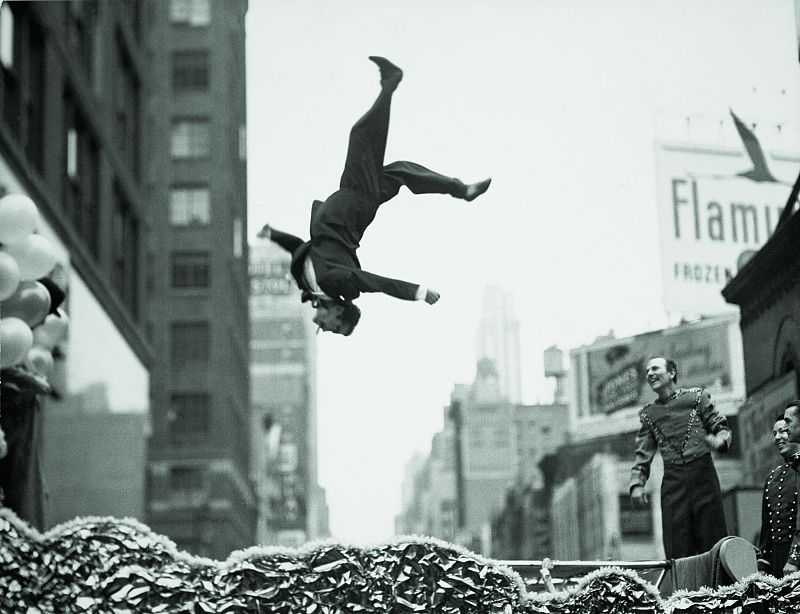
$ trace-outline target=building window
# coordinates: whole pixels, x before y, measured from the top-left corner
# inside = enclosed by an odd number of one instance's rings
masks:
[[[68,91],[65,95],[65,150],[63,154],[64,191],[63,206],[66,213],[79,235],[85,237],[88,246],[95,257],[99,256],[99,184],[98,180],[99,164],[99,148],[96,139],[90,130],[72,95]]]
[[[210,273],[209,252],[172,252],[172,287],[188,289],[195,288],[207,288],[210,284]]]
[[[233,243],[232,248],[233,256],[238,259],[242,257],[243,253],[243,225],[241,217],[237,216],[233,220]]]
[[[277,348],[270,348],[254,347],[251,352],[251,362],[256,363],[270,363],[277,364],[300,363],[305,361],[305,352],[303,348],[293,348],[289,347]]]
[[[210,20],[210,5],[209,0],[170,0],[170,19],[173,24],[187,25],[192,26],[203,26],[209,24]]]
[[[207,50],[183,50],[172,52],[172,86],[174,91],[198,91],[207,90],[209,83],[209,62]]]
[[[210,191],[207,186],[176,186],[171,189],[170,196],[170,223],[174,226],[208,225],[210,221]]]
[[[112,210],[112,239],[113,276],[112,283],[118,295],[129,309],[134,318],[138,319],[139,313],[139,223],[138,218],[119,185],[116,185],[114,191],[116,201]]]
[[[209,357],[210,335],[209,324],[206,320],[199,322],[173,322],[171,326],[171,363],[175,366],[183,366],[193,362],[207,361]]]
[[[140,106],[141,90],[137,74],[128,53],[121,43],[117,43],[116,66],[113,77],[114,81],[114,99],[113,103],[114,117],[114,130],[118,149],[122,152],[134,175],[138,178],[140,170],[139,166],[140,138]]]
[[[187,440],[195,440],[207,436],[210,431],[210,405],[208,393],[176,393],[171,396],[170,419],[170,434],[173,442],[179,442]]]
[[[210,126],[207,118],[192,118],[190,119],[178,119],[173,122],[171,138],[171,154],[173,158],[204,158],[210,155]]]
[[[276,319],[274,320],[253,320],[251,327],[251,340],[260,341],[272,341],[301,340],[305,339],[305,332],[303,320],[295,319]]]
[[[78,160],[78,130],[74,127],[69,127],[67,130],[67,154],[66,171],[69,179],[74,180],[78,178]]]
[[[169,485],[171,490],[183,494],[194,493],[203,489],[203,473],[202,469],[194,467],[172,467],[169,474]]]
[[[14,66],[14,46],[15,38],[14,15],[9,3],[4,3],[0,5],[0,61],[6,69],[12,69]]]
[[[242,125],[239,128],[239,158],[241,161],[245,161],[247,156],[247,135],[246,126]]]

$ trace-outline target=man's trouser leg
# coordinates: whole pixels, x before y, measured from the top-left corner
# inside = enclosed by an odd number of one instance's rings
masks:
[[[696,554],[706,552],[712,548],[719,540],[728,535],[722,502],[721,492],[718,477],[710,454],[704,456],[686,465],[687,472],[688,496],[692,510],[691,524],[693,536],[693,548]]]
[[[664,473],[661,489],[661,505],[663,541],[666,559],[671,559],[689,556],[693,554],[692,534],[690,524],[692,519],[685,476],[686,473],[682,465],[665,464]]]
[[[460,179],[440,174],[414,162],[402,161],[397,161],[383,167],[381,177],[381,201],[385,202],[396,195],[403,184],[414,194],[448,194],[457,198],[464,198],[466,194],[466,186]]]
[[[350,189],[358,192],[367,197],[368,202],[374,202],[376,207],[381,201],[381,177],[388,133],[391,99],[394,88],[382,87],[381,91],[370,109],[354,125],[351,129],[345,166],[340,181],[340,188]]]

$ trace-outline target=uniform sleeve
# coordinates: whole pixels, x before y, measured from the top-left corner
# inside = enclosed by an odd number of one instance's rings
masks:
[[[718,412],[715,407],[711,398],[710,393],[705,389],[700,390],[700,397],[698,411],[704,427],[707,433],[722,436],[726,442],[722,451],[726,450],[730,447],[732,436],[726,417]]]
[[[768,479],[764,486],[762,497],[761,526],[759,534],[759,538],[757,554],[757,565],[759,571],[768,572],[775,572],[771,568],[772,540],[771,532],[769,526],[769,513],[766,498],[769,481]]]
[[[644,486],[649,477],[651,464],[657,449],[657,443],[654,435],[651,429],[643,422],[636,437],[635,450],[635,461],[631,471],[631,477],[629,491],[636,486]]]

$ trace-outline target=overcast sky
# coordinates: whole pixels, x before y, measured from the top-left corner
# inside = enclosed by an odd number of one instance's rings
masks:
[[[491,175],[493,183],[486,195],[470,204],[441,195],[413,196],[406,190],[382,208],[365,235],[358,255],[365,270],[433,287],[443,294],[436,306],[394,300],[383,295],[361,295],[362,323],[350,338],[320,334],[318,355],[319,477],[328,494],[332,532],[338,538],[365,544],[391,537],[405,464],[415,450],[427,451],[454,383],[472,383],[475,371],[475,341],[484,287],[498,283],[513,294],[520,326],[524,402],[551,401],[551,388],[542,376],[542,350],[555,343],[567,351],[613,329],[619,337],[664,325],[656,219],[655,138],[736,145],[728,107],[753,124],[764,145],[800,151],[800,70],[793,0],[649,1],[539,0],[394,0],[251,0],[247,24],[249,214],[251,239],[264,222],[307,238],[310,201],[325,198],[338,187],[350,127],[378,94],[378,71],[366,56],[383,54],[404,69],[405,76],[394,96],[386,160],[408,159],[471,182]]]

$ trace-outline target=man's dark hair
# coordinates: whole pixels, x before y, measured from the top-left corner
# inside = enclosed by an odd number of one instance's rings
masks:
[[[345,301],[340,303],[344,309],[340,317],[341,323],[349,328],[348,332],[342,334],[346,336],[350,335],[360,320],[361,314],[360,308],[350,301]]]
[[[797,409],[799,414],[800,412],[800,399],[796,399],[789,402],[785,405],[785,409],[793,408],[793,407]]]

